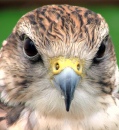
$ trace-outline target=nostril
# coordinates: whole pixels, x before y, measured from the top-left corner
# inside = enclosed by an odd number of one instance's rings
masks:
[[[55,69],[58,70],[60,66],[59,67],[59,63],[56,63],[55,65]]]
[[[79,72],[80,68],[80,64],[77,64],[77,69]]]

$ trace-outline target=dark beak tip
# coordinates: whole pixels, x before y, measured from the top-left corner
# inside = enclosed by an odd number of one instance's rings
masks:
[[[69,112],[69,108],[66,108],[66,111]]]
[[[55,81],[58,87],[60,88],[61,92],[65,99],[64,98],[65,102],[65,109],[68,113],[70,110],[71,103],[74,97],[74,94],[75,90],[80,78],[81,77],[77,75],[73,69],[68,67],[69,68],[65,68],[64,71],[63,69],[61,73],[55,76]]]
[[[69,112],[71,103],[71,98],[66,98],[65,101],[66,111]]]

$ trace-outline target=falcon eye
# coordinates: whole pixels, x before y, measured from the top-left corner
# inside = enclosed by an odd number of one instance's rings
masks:
[[[102,46],[100,46],[98,51],[96,55],[96,58],[99,59],[103,57],[105,50],[105,46],[103,42],[101,45]]]
[[[38,52],[35,46],[33,41],[26,35],[25,34],[21,34],[23,35],[19,36],[19,38],[23,43],[23,52],[26,58],[27,58],[32,62],[30,63],[34,63],[40,61],[42,64],[43,62],[42,57],[41,56]]]
[[[98,63],[102,60],[105,53],[107,40],[108,40],[108,36],[106,37],[105,38],[102,42],[97,53],[96,54],[95,58],[93,59],[94,63]]]
[[[33,42],[30,38],[27,37],[24,41],[24,52],[25,52],[27,56],[31,57],[35,56],[38,52]]]

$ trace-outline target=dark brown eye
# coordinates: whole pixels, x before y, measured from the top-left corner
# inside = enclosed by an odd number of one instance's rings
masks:
[[[37,55],[38,52],[35,46],[33,41],[29,38],[28,37],[24,39],[24,51],[27,56],[32,57],[36,55]]]
[[[19,36],[19,38],[23,43],[23,52],[26,58],[27,58],[33,63],[38,62],[38,61],[43,63],[42,57],[41,56],[38,52],[35,46],[33,41],[25,34],[21,34],[23,35]]]
[[[94,59],[94,63],[98,63],[103,59],[105,52],[108,38],[108,35],[102,42],[97,53],[96,54],[95,58]]]
[[[102,42],[101,46],[100,46],[98,51],[96,55],[96,58],[100,59],[101,58],[104,56],[105,51],[106,47],[104,43]]]

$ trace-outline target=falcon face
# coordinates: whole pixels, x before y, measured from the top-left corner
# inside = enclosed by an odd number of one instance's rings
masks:
[[[116,98],[112,96],[112,93],[118,91],[119,77],[114,49],[109,33],[109,29],[107,24],[102,16],[91,11],[85,8],[67,5],[50,5],[48,6],[44,6],[28,13],[21,18],[13,30],[12,34],[3,42],[3,46],[1,50],[0,63],[0,76],[1,98],[1,104],[9,108],[10,110],[7,114],[6,119],[9,125],[10,125],[9,130],[19,129],[20,130],[65,130],[69,129],[74,130],[104,130],[108,127],[108,130],[118,130],[119,124],[118,122],[119,118],[119,111],[116,102]],[[99,120],[99,125],[94,123]]]

